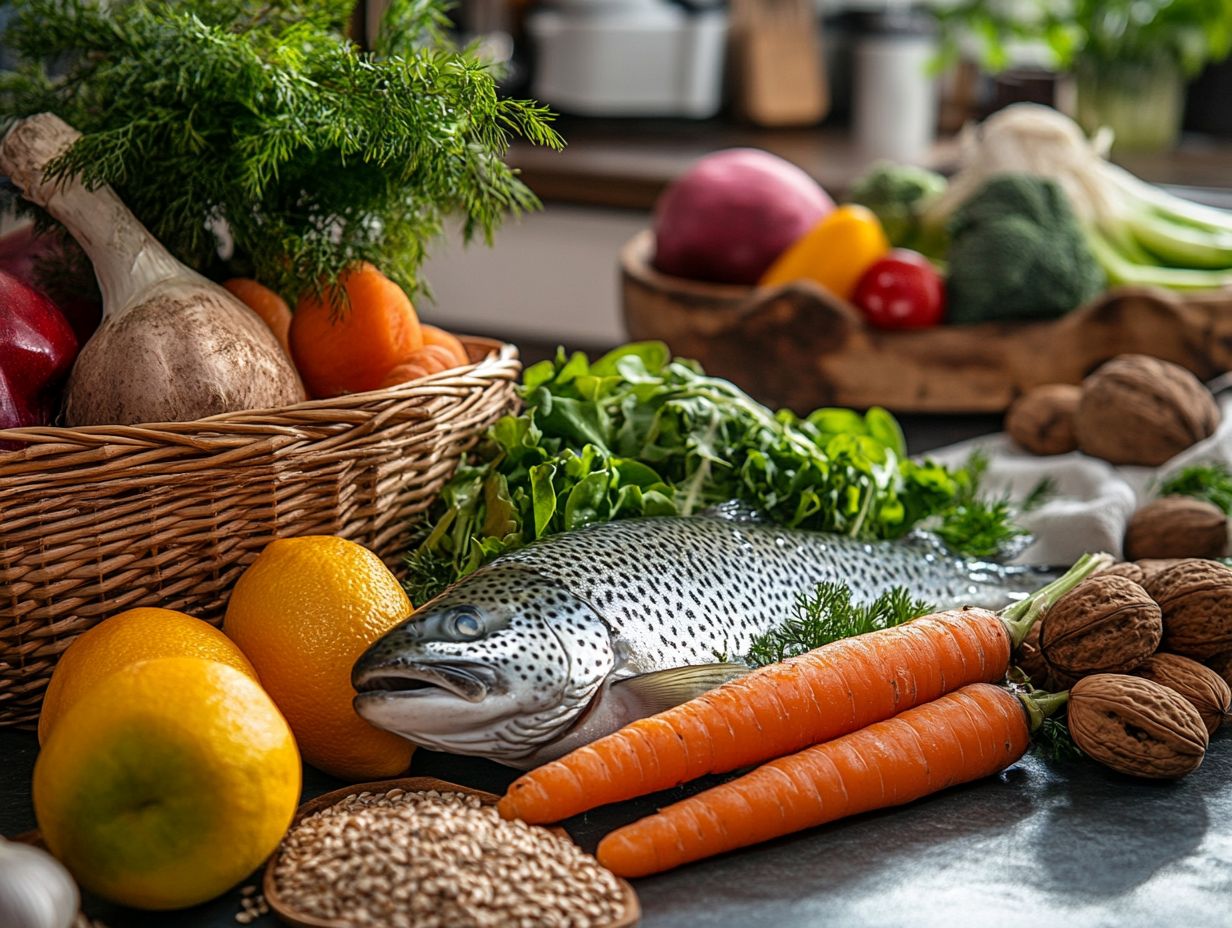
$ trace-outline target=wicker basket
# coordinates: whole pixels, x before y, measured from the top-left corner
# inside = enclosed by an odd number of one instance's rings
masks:
[[[461,457],[490,423],[513,408],[520,365],[515,348],[483,338],[463,339],[474,363],[389,389],[273,409],[221,415],[193,422],[126,427],[40,428],[0,431],[0,440],[27,443],[21,451],[0,452],[0,726],[32,724],[55,661],[77,635],[117,611],[141,605],[165,606],[220,624],[229,590],[241,572],[273,537],[334,533],[366,545],[394,567],[407,547],[414,517],[433,500]]]

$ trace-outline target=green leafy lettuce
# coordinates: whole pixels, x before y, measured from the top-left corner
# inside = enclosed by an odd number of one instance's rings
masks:
[[[417,604],[498,555],[545,536],[619,518],[656,515],[688,515],[732,499],[747,504],[777,523],[869,539],[896,538],[932,517],[943,517],[957,500],[971,504],[970,476],[907,457],[904,436],[892,415],[876,407],[863,415],[844,409],[820,409],[802,419],[788,411],[772,412],[725,380],[708,376],[693,362],[672,358],[665,344],[651,342],[626,345],[591,363],[583,353],[565,354],[526,369],[521,390],[525,409],[492,425],[474,457],[463,462],[424,523],[419,542],[409,557],[408,591]],[[956,531],[948,541],[959,550],[963,541]]]

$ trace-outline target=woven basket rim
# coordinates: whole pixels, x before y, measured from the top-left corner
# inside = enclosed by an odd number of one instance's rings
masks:
[[[479,360],[391,387],[323,399],[310,399],[289,405],[227,412],[200,419],[177,422],[138,423],[127,425],[107,424],[75,427],[61,426],[42,426],[0,429],[0,441],[13,441],[28,445],[68,442],[84,437],[96,442],[101,438],[130,436],[136,432],[177,434],[211,433],[230,425],[254,425],[276,423],[293,414],[309,413],[319,418],[333,410],[343,414],[385,402],[408,398],[428,387],[439,386],[448,390],[448,384],[471,377],[486,378],[494,371],[518,360],[517,348],[513,344],[488,337],[458,334],[458,339],[469,349],[486,352]],[[25,449],[0,450],[0,463],[11,456],[21,455]]]

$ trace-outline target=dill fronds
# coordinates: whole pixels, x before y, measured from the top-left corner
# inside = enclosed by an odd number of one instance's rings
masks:
[[[0,77],[0,105],[7,121],[44,110],[54,112],[84,133],[84,138],[51,166],[54,174],[79,177],[87,186],[112,185],[138,217],[181,261],[203,272],[254,275],[292,300],[309,289],[319,291],[352,261],[369,260],[410,291],[421,289],[419,271],[428,243],[442,233],[447,216],[459,216],[465,236],[489,238],[505,216],[537,208],[539,202],[502,159],[515,136],[556,149],[563,146],[548,111],[534,102],[501,98],[493,70],[469,49],[455,50],[443,36],[446,22],[440,0],[394,0],[375,51],[363,51],[345,35],[353,0],[110,0],[8,0],[9,24],[2,38],[19,63]],[[219,259],[219,226],[225,223],[236,245],[233,257]]]

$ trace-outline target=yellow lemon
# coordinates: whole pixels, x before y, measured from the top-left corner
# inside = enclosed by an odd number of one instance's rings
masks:
[[[84,695],[91,694],[100,679],[137,661],[163,657],[197,657],[218,661],[236,668],[256,680],[257,673],[238,647],[223,633],[204,621],[173,610],[158,608],[134,608],[110,617],[76,638],[58,661],[46,691],[38,723],[38,736],[41,744],[45,742],[59,717]]]
[[[274,541],[267,546],[234,586],[222,627],[255,666],[261,682],[290,723],[306,762],[332,775],[349,780],[380,779],[401,773],[408,767],[413,749],[406,740],[374,727],[357,715],[351,703],[356,695],[350,680],[352,665],[372,642],[411,614],[412,606],[398,581],[374,553],[355,543],[335,536],[307,536]]]
[[[276,847],[292,820],[300,789],[301,765],[292,734],[273,702],[254,680],[232,667],[200,658],[172,657],[134,663],[99,680],[91,694],[65,711],[44,745],[35,765],[33,795],[37,820],[47,845],[85,888],[121,904],[150,909],[184,908],[216,897],[250,874]]]

